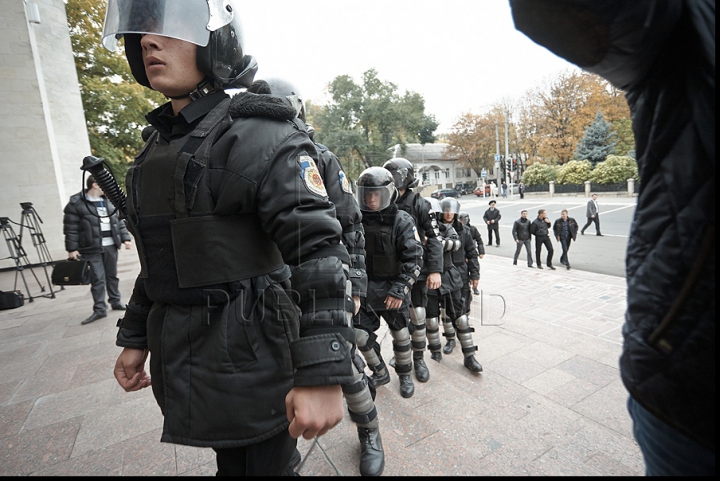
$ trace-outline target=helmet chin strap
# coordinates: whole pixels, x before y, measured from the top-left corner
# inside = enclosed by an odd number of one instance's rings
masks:
[[[174,100],[178,100],[186,98],[191,98],[193,101],[203,97],[212,93],[216,90],[212,83],[210,79],[206,78],[201,82],[200,82],[194,90],[186,94],[178,96],[168,96],[167,98]]]

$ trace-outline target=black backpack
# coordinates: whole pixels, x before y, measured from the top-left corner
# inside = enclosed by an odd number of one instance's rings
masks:
[[[16,290],[8,292],[0,291],[0,310],[13,309],[24,305],[24,297],[21,291]]]

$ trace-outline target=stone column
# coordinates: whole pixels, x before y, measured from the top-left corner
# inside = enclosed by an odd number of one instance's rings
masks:
[[[591,193],[591,182],[589,181],[585,181],[584,184],[585,191],[585,195],[586,197],[590,197]]]
[[[555,192],[555,182],[553,181],[549,181],[549,193],[550,197],[553,197]]]
[[[627,180],[628,188],[627,186],[628,192],[628,196],[632,197],[634,194],[634,186],[635,180],[632,178],[631,178]]]

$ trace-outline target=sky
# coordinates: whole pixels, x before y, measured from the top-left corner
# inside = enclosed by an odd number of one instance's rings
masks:
[[[424,97],[426,114],[433,114],[441,124],[435,133],[447,133],[460,115],[467,112],[484,113],[494,104],[504,101],[518,101],[526,91],[542,86],[562,72],[576,70],[574,66],[538,45],[514,28],[508,0],[327,0],[263,0],[255,2],[243,2],[248,7],[240,12],[244,31],[245,52],[257,58],[259,69],[256,78],[278,77],[289,80],[314,104],[324,104],[328,101],[327,86],[338,75],[348,75],[360,84],[363,72],[374,67],[381,80],[397,84],[400,93],[413,90]]]

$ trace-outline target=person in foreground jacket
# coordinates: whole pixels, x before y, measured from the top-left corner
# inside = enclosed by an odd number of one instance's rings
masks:
[[[372,378],[377,386],[389,383],[389,372],[381,354],[375,333],[380,326],[381,316],[387,323],[391,334],[395,361],[395,371],[399,376],[401,396],[405,398],[413,397],[414,385],[411,374],[413,368],[411,340],[409,326],[410,293],[419,276],[423,263],[423,249],[412,217],[396,205],[397,191],[392,174],[384,167],[370,167],[363,171],[357,180],[357,200],[363,215],[362,221],[365,232],[366,267],[368,278],[367,297],[361,301],[361,307],[354,321],[357,331],[357,345],[374,374]]]
[[[125,226],[125,222],[119,218],[115,208],[104,193],[91,174],[86,180],[87,189],[72,196],[64,209],[63,228],[65,239],[65,245],[69,258],[77,261],[80,255],[91,263],[91,292],[94,300],[93,313],[80,324],[85,325],[107,316],[106,292],[112,309],[123,311],[125,307],[121,300],[117,270],[118,250],[122,244],[127,249],[131,249],[131,238]]]
[[[258,65],[243,49],[239,5],[232,1],[220,12],[206,2],[172,0],[173,8],[159,8],[158,2],[109,0],[102,41],[111,50],[120,36],[125,38],[125,54],[137,82],[171,99],[146,116],[155,130],[127,173],[127,223],[137,242],[141,268],[124,319],[120,320],[116,344],[123,348],[115,367],[115,377],[127,392],[151,386],[164,417],[161,441],[215,449],[219,475],[278,475],[288,472],[293,457],[297,459],[296,438],[321,436],[343,419],[341,386],[354,382],[351,358],[355,334],[347,319],[355,305],[346,291],[348,254],[341,242],[341,229],[317,168],[315,146],[295,118],[295,109],[285,99],[242,92],[230,99],[223,89],[250,85]],[[152,382],[144,366],[149,353]]]
[[[516,249],[513,260],[513,265],[516,265],[520,253],[523,247],[525,247],[527,258],[527,265],[531,268],[533,267],[533,263],[531,251],[531,239],[530,228],[531,222],[527,218],[528,210],[521,210],[521,217],[514,222],[512,230],[512,234],[513,238],[516,243]]]
[[[568,270],[572,269],[569,263],[568,252],[572,241],[576,240],[578,229],[577,221],[573,218],[568,216],[568,212],[566,208],[561,211],[561,217],[555,220],[553,224],[553,232],[557,241],[561,243],[562,251],[560,259],[561,264],[565,265]]]
[[[622,380],[629,393],[628,406],[634,424],[634,435],[643,453],[648,475],[715,475],[715,297],[715,162],[715,0],[650,0],[597,2],[590,0],[510,0],[516,27],[536,42],[590,72],[600,75],[624,91],[633,116],[637,161],[642,182],[627,249],[627,308],[623,330],[624,342],[620,365]]]
[[[541,255],[543,244],[547,250],[546,266],[551,270],[555,270],[555,268],[552,264],[552,260],[554,253],[554,249],[549,235],[549,231],[551,227],[551,221],[547,218],[546,209],[538,209],[538,216],[530,223],[530,234],[535,237],[536,259],[536,264],[538,269],[542,269]]]

